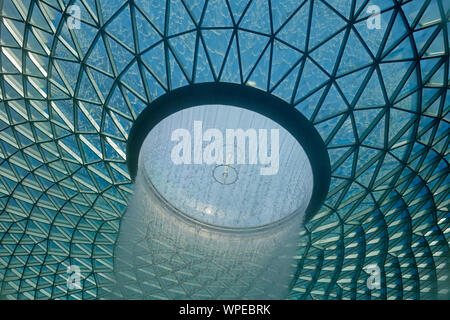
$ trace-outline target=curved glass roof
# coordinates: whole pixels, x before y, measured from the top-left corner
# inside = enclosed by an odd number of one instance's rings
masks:
[[[0,29],[0,297],[11,299],[55,298],[92,299],[107,296],[112,283],[113,251],[122,214],[126,211],[132,188],[126,164],[125,148],[129,131],[135,119],[150,101],[173,89],[193,83],[216,81],[242,83],[260,88],[286,100],[312,121],[327,145],[332,165],[332,178],[328,197],[318,214],[301,231],[297,280],[290,295],[291,299],[423,299],[448,296],[449,252],[449,64],[449,1],[351,0],[280,1],[270,0],[76,0],[2,0]],[[80,266],[82,274],[82,288],[67,291],[67,268],[70,264]],[[380,269],[381,289],[371,291],[367,286],[367,267],[373,265]],[[71,5],[78,5],[81,22],[74,20],[67,8]],[[378,17],[369,16],[374,4],[382,11]],[[380,26],[370,24],[380,17]]]

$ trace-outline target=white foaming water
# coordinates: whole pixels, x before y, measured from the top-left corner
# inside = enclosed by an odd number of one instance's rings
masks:
[[[273,121],[257,113],[237,107],[214,105],[207,105],[182,110],[161,121],[148,135],[141,148],[133,198],[123,218],[115,253],[114,269],[117,282],[114,298],[139,299],[282,299],[286,297],[296,269],[294,258],[303,216],[311,198],[313,186],[312,169],[304,150],[290,133]],[[277,172],[273,175],[260,175],[261,163],[238,163],[207,164],[197,159],[197,164],[176,164],[170,159],[174,143],[171,139],[172,132],[180,128],[191,130],[194,121],[202,121],[203,129],[214,128],[225,133],[227,129],[247,129],[279,130],[279,155]],[[237,145],[232,141],[226,141],[239,153],[252,143]],[[275,152],[270,143],[265,151],[269,154]],[[202,151],[205,145],[196,148]]]
[[[194,219],[212,225],[235,228],[257,227],[275,222],[294,213],[303,215],[312,196],[313,184],[313,177],[311,165],[303,148],[289,132],[271,119],[252,111],[238,107],[219,105],[203,105],[182,110],[171,115],[159,123],[150,131],[141,148],[140,162],[143,169],[158,193],[175,208]],[[218,135],[222,133],[222,144],[215,150],[223,153],[222,157],[226,165],[220,166],[205,163],[209,147],[216,139],[204,139],[208,130],[214,130]],[[247,139],[226,139],[227,131],[237,131],[251,133],[257,139],[253,144],[250,133]],[[186,132],[185,148],[180,152],[173,152],[174,148],[183,143],[182,138],[177,141],[172,141],[173,133],[181,130]],[[175,164],[172,160],[174,153],[181,153],[184,157],[188,152],[188,163]],[[260,162],[267,154],[278,160],[265,165]],[[276,174],[262,175],[261,170],[276,167]],[[274,132],[278,132],[278,139],[273,139]],[[249,161],[253,150],[254,161]],[[237,163],[241,155],[242,162]],[[226,179],[221,178],[226,174]]]
[[[301,224],[299,215],[283,225],[258,232],[241,232],[233,233],[214,230],[186,221],[164,204],[153,192],[140,170],[135,183],[135,193],[128,210],[122,220],[118,242],[116,247],[114,269],[117,281],[113,298],[134,299],[285,299],[289,291],[289,285],[295,273],[295,254],[298,241],[297,235]]]

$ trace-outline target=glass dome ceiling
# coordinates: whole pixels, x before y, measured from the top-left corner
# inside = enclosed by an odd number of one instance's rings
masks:
[[[448,297],[449,253],[449,72],[449,2],[440,0],[412,1],[376,0],[325,0],[285,1],[263,0],[133,0],[3,0],[1,9],[0,42],[0,297],[9,299],[58,298],[85,299],[102,298],[108,294],[112,283],[113,252],[123,214],[133,190],[127,168],[125,150],[129,131],[135,119],[149,102],[173,89],[193,83],[217,81],[247,84],[281,97],[311,120],[327,145],[332,165],[332,179],[327,199],[317,215],[302,229],[298,252],[298,271],[290,299],[408,299]],[[70,264],[81,266],[83,289],[67,291],[67,268]],[[366,284],[369,274],[365,271],[370,264],[380,267],[381,289],[369,290]],[[381,10],[380,29],[368,29],[369,5],[377,5]],[[80,7],[80,28],[68,29],[69,5]]]

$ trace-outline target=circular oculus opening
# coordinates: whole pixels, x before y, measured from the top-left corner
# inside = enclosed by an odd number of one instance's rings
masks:
[[[304,215],[312,195],[314,182],[311,164],[304,150],[295,138],[284,128],[272,120],[253,111],[238,107],[226,105],[203,105],[185,109],[170,115],[157,124],[148,134],[141,148],[140,155],[140,165],[157,194],[178,211],[191,218],[207,224],[229,228],[253,228],[271,224],[293,214]]]
[[[247,86],[223,83],[202,83],[177,89],[155,100],[137,118],[130,132],[127,147],[127,159],[130,175],[134,179],[139,167],[155,194],[176,213],[189,220],[214,229],[239,230],[261,229],[282,223],[301,215],[306,223],[318,210],[326,197],[330,181],[330,162],[322,139],[311,123],[299,112],[284,101],[266,92]]]

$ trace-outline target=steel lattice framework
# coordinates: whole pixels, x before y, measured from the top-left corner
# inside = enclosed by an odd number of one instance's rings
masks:
[[[449,209],[449,10],[450,2],[440,0],[411,1],[381,0],[309,0],[299,1],[257,0],[0,0],[1,18],[0,32],[0,297],[9,299],[100,298],[108,294],[112,281],[113,253],[122,215],[126,210],[132,187],[126,164],[125,150],[129,131],[135,119],[149,102],[173,89],[194,83],[215,81],[241,83],[259,88],[282,98],[299,110],[313,123],[327,145],[332,165],[332,178],[328,197],[320,211],[300,233],[297,280],[290,297],[294,299],[425,299],[448,295],[450,222]],[[82,290],[66,290],[67,269],[69,265],[79,265],[83,274]],[[368,265],[377,265],[381,272],[381,290],[369,290],[366,285]],[[378,5],[381,10],[381,29],[368,29],[368,5]],[[80,29],[68,29],[69,5],[77,5],[81,10]],[[171,285],[161,281],[162,292]]]

